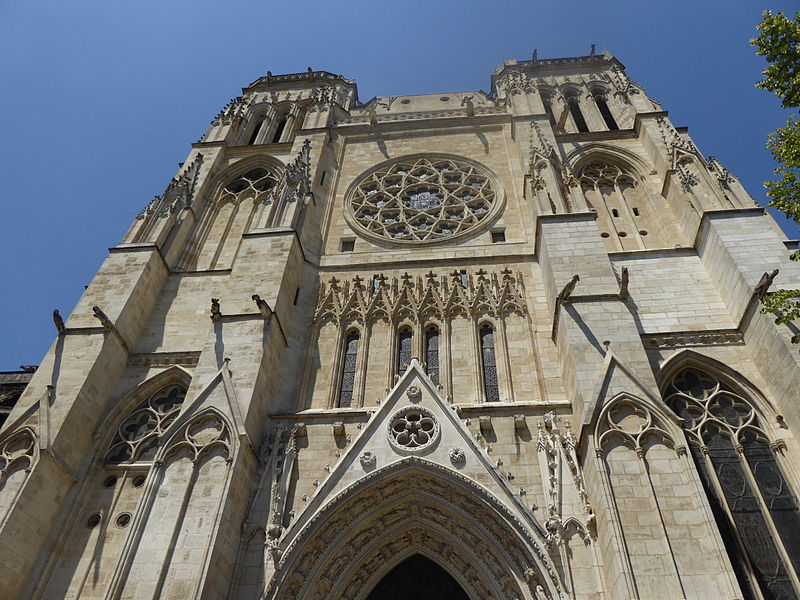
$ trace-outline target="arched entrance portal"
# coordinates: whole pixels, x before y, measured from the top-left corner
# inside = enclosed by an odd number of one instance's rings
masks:
[[[393,569],[379,582],[368,596],[366,600],[405,600],[412,597],[416,600],[471,600],[458,583],[448,572],[433,561],[419,554],[415,554],[402,562]]]
[[[501,502],[484,488],[461,474],[413,455],[375,471],[355,482],[306,518],[301,517],[281,540],[272,556],[278,557],[263,600],[374,600],[373,592],[392,569],[415,556],[423,556],[455,581],[463,596],[451,596],[456,599],[529,600],[550,600],[560,597],[561,587],[554,569],[536,538],[542,533],[519,519]],[[405,594],[387,597],[427,598],[418,588],[427,581],[415,575],[400,588]],[[449,600],[450,595],[435,593],[436,600]]]

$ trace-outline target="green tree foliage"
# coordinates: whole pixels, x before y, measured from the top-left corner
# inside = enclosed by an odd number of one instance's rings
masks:
[[[764,77],[756,86],[774,93],[780,98],[783,107],[792,110],[786,125],[768,136],[766,145],[778,164],[774,170],[777,180],[765,182],[770,205],[780,210],[800,225],[800,123],[796,110],[800,105],[800,10],[792,20],[780,12],[774,15],[769,11],[765,11],[761,22],[757,27],[759,35],[750,42],[757,50],[757,54],[765,57],[769,64],[763,73]],[[800,317],[800,290],[780,290],[765,297],[762,302],[762,312],[773,312],[776,316],[776,323],[788,323]],[[800,250],[789,255],[792,260],[800,260]],[[793,335],[793,343],[800,343],[800,333]]]

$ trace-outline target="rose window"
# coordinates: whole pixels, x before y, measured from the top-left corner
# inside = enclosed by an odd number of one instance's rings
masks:
[[[396,447],[408,450],[417,450],[427,447],[438,436],[439,426],[434,416],[429,410],[419,407],[407,407],[394,415],[389,426],[389,439]]]
[[[347,214],[354,228],[371,237],[403,243],[446,241],[456,236],[475,230],[497,212],[497,190],[492,177],[482,167],[462,159],[418,157],[397,160],[368,173],[359,179],[350,193]]]

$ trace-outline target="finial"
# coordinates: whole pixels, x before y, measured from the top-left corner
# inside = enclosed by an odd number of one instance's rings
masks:
[[[531,62],[536,63],[538,59],[538,49],[534,49],[532,53],[532,55]]]
[[[596,53],[596,44],[591,44],[591,46],[590,57],[594,57]]]

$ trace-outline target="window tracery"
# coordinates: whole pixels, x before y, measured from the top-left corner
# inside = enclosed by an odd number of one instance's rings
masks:
[[[389,426],[389,439],[394,446],[405,450],[420,450],[430,445],[438,437],[439,427],[438,423],[432,412],[424,408],[412,406],[401,409],[391,418]]]
[[[580,172],[579,181],[589,207],[598,212],[598,221],[602,237],[606,240],[610,251],[638,249],[658,245],[657,237],[652,236],[648,238],[652,243],[645,244],[644,237],[649,235],[653,225],[647,225],[648,211],[644,210],[645,202],[637,180],[631,173],[612,162],[604,160],[595,160],[586,165]]]
[[[359,341],[360,337],[358,331],[351,331],[346,338],[343,351],[343,359],[339,398],[338,406],[341,408],[346,408],[351,406],[355,384],[356,367]]]
[[[425,361],[427,369],[427,373],[434,383],[439,383],[440,368],[439,363],[439,329],[434,325],[427,328],[425,332]]]
[[[485,398],[487,402],[495,402],[499,401],[499,391],[495,350],[494,330],[490,324],[484,324],[480,327],[479,336],[480,340],[481,360]]]
[[[106,464],[119,464],[140,462],[153,460],[161,436],[169,425],[177,417],[186,394],[186,388],[180,385],[172,385],[161,390],[152,396],[122,423],[118,429],[106,457]]]
[[[673,378],[667,392],[666,402],[681,419],[692,455],[743,589],[756,586],[764,598],[788,598],[797,596],[790,571],[800,574],[800,542],[797,537],[800,526],[800,513],[797,500],[784,476],[773,451],[779,444],[771,445],[752,403],[713,375],[691,368],[685,368]]]
[[[413,335],[410,329],[406,327],[401,329],[398,335],[397,360],[397,374],[402,375],[411,363]]]
[[[395,242],[427,243],[450,240],[457,236],[471,232],[490,219],[498,210],[498,192],[492,178],[481,168],[464,160],[445,158],[412,157],[394,161],[362,176],[350,194],[347,216],[351,217],[356,229],[370,238]]]

